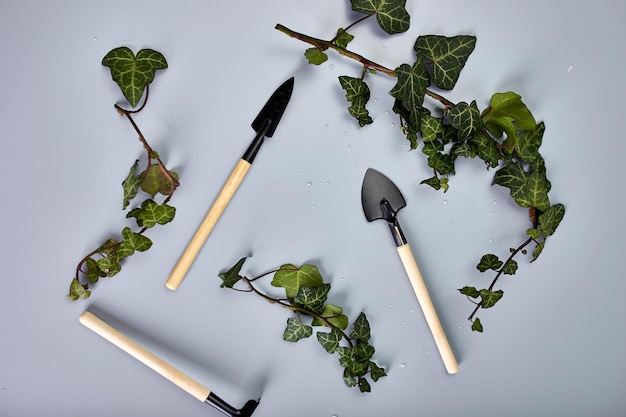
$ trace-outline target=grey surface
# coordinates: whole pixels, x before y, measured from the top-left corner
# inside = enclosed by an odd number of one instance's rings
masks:
[[[504,189],[489,186],[492,174],[476,161],[460,162],[447,195],[417,185],[430,175],[421,152],[410,152],[390,111],[392,79],[371,76],[373,125],[360,130],[346,112],[337,75],[359,75],[359,66],[335,55],[319,68],[307,66],[302,55],[305,45],[272,29],[276,23],[323,38],[354,18],[345,2],[333,0],[302,1],[212,2],[44,2],[3,0],[0,4],[0,156],[0,180],[3,186],[0,316],[0,416],[130,416],[219,415],[77,323],[81,311],[97,311],[235,405],[263,396],[255,416],[530,416],[617,416],[625,414],[624,238],[623,133],[625,2],[584,2],[408,1],[413,24],[408,33],[388,39],[370,22],[357,29],[350,48],[390,67],[412,60],[412,45],[418,34],[475,34],[479,40],[455,90],[446,97],[454,101],[476,99],[483,109],[494,92],[516,90],[547,129],[542,150],[552,185],[551,200],[567,205],[567,216],[537,263],[522,261],[517,275],[499,282],[506,294],[500,304],[482,314],[485,334],[471,333],[467,317],[473,306],[454,289],[487,281],[473,267],[484,252],[504,253],[523,238],[527,215],[512,204]],[[78,259],[125,225],[120,185],[134,159],[144,154],[129,124],[112,107],[123,98],[100,61],[106,52],[120,45],[163,51],[171,67],[157,75],[148,107],[135,119],[168,165],[181,173],[181,185],[171,202],[178,210],[174,223],[149,231],[154,247],[129,259],[118,277],[98,283],[90,300],[71,303],[64,298]],[[216,274],[250,252],[254,254],[243,271],[252,276],[285,263],[315,262],[332,285],[331,298],[353,318],[364,309],[370,319],[377,359],[390,374],[364,395],[343,386],[340,366],[312,339],[293,344],[281,341],[286,312],[253,296],[220,289]],[[368,166],[382,171],[399,186],[408,203],[399,216],[460,362],[459,374],[446,375],[384,223],[366,223],[360,207],[360,184]],[[293,98],[274,137],[265,144],[248,175],[177,293],[165,289],[165,279],[253,134],[249,124],[274,88],[291,75],[296,80]]]

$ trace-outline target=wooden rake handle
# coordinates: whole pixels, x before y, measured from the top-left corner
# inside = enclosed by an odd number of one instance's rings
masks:
[[[398,252],[418,300],[443,361],[446,369],[449,374],[453,374],[458,372],[458,364],[446,336],[428,292],[425,284],[412,252],[408,243],[397,247]]]
[[[172,290],[176,290],[184,279],[188,271],[215,225],[251,167],[251,163],[243,159],[240,159],[222,188],[210,209],[201,223],[180,259],[175,266],[166,282],[166,287]]]

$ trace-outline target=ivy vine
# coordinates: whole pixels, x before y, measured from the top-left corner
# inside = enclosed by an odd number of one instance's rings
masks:
[[[436,91],[454,89],[467,60],[476,46],[476,37],[468,35],[448,36],[434,35],[419,35],[413,45],[416,60],[389,68],[347,48],[354,37],[352,31],[356,26],[374,17],[380,28],[389,35],[405,32],[410,28],[410,16],[406,9],[406,0],[349,0],[353,11],[364,15],[326,40],[300,33],[279,24],[274,28],[285,34],[310,45],[303,53],[310,64],[319,65],[326,61],[330,50],[362,64],[360,76],[341,75],[337,78],[349,104],[348,111],[361,127],[374,123],[367,107],[370,97],[369,78],[379,73],[397,80],[389,93],[393,99],[392,110],[398,116],[400,128],[414,150],[420,147],[434,175],[420,182],[437,190],[448,191],[450,176],[456,174],[455,161],[460,157],[481,159],[488,169],[496,169],[492,183],[509,189],[510,195],[518,206],[528,210],[530,223],[526,231],[528,238],[517,246],[511,248],[508,256],[503,262],[494,254],[483,255],[476,268],[481,272],[490,272],[496,274],[487,288],[468,286],[458,290],[476,305],[469,318],[472,330],[482,332],[484,327],[476,315],[478,310],[492,307],[503,297],[503,291],[493,289],[500,276],[516,274],[518,266],[515,256],[528,253],[527,247],[534,245],[530,262],[535,261],[542,252],[548,238],[553,235],[566,212],[563,204],[552,204],[548,196],[551,187],[544,160],[539,152],[546,125],[537,121],[517,93],[511,91],[493,94],[487,107],[481,111],[476,100],[454,103]]]
[[[138,158],[132,165],[127,177],[122,183],[123,194],[122,199],[122,210],[127,210],[140,191],[148,197],[127,212],[126,217],[135,219],[137,228],[123,227],[120,237],[110,238],[82,258],[77,265],[74,276],[71,282],[67,298],[73,301],[91,296],[90,284],[95,284],[101,278],[114,276],[122,270],[122,261],[137,252],[144,252],[152,246],[152,242],[144,233],[156,225],[167,224],[174,219],[176,209],[168,204],[179,184],[177,173],[166,168],[157,152],[151,147],[135,121],[133,116],[145,108],[149,95],[149,84],[153,81],[157,70],[168,68],[166,58],[159,52],[149,49],[142,49],[135,55],[128,47],[120,47],[112,50],[103,58],[102,64],[110,69],[113,80],[117,83],[126,99],[132,108],[136,108],[143,96],[143,104],[135,110],[128,110],[115,103],[115,109],[131,123],[147,155],[146,166],[140,171]],[[157,202],[157,194],[163,197],[161,202]]]

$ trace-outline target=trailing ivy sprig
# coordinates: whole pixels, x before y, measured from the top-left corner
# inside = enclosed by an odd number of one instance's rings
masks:
[[[243,257],[236,264],[226,271],[218,274],[222,281],[221,287],[256,294],[271,303],[289,310],[294,313],[294,317],[289,317],[283,335],[284,341],[295,342],[313,335],[313,327],[324,326],[330,331],[317,331],[316,336],[319,343],[329,354],[338,353],[340,365],[344,368],[343,377],[344,383],[349,387],[358,386],[361,392],[371,392],[371,385],[367,378],[368,373],[374,382],[386,375],[384,368],[377,365],[372,359],[376,349],[369,342],[371,337],[370,326],[365,313],[361,312],[352,325],[352,331],[348,334],[349,319],[343,312],[343,308],[326,302],[332,285],[324,282],[317,266],[306,264],[299,267],[292,264],[286,264],[276,269],[253,278],[244,277],[240,272],[247,257]],[[281,298],[271,296],[259,290],[254,284],[258,279],[274,274],[270,285],[285,289],[285,297]],[[246,285],[245,289],[234,288],[239,281]]]
[[[514,275],[519,264],[513,259],[519,254],[526,254],[528,245],[535,245],[530,262],[534,262],[544,249],[547,238],[553,234],[564,216],[566,208],[561,204],[552,204],[548,196],[551,187],[543,158],[539,152],[545,128],[543,121],[538,123],[519,95],[512,91],[493,94],[488,107],[480,111],[476,100],[454,103],[434,90],[452,90],[476,45],[476,37],[467,35],[449,37],[437,35],[419,35],[413,45],[416,60],[390,68],[368,59],[361,54],[346,49],[355,36],[349,31],[375,15],[381,29],[390,35],[407,31],[411,21],[405,7],[406,0],[349,0],[354,11],[365,15],[343,28],[339,28],[330,41],[296,32],[278,23],[275,28],[285,34],[312,46],[303,53],[310,64],[319,65],[328,59],[327,51],[331,50],[362,64],[360,76],[340,75],[338,79],[349,103],[348,112],[363,127],[374,122],[366,106],[370,98],[367,75],[380,73],[396,79],[396,83],[389,92],[393,99],[392,111],[398,115],[400,128],[414,150],[420,146],[433,173],[431,177],[420,181],[436,190],[449,191],[449,176],[456,174],[455,163],[458,157],[481,159],[487,169],[496,169],[492,183],[508,188],[512,198],[518,206],[530,210],[531,220],[527,240],[512,250],[504,263],[494,254],[483,255],[477,267],[481,272],[495,271],[496,275],[489,287],[481,289],[470,286],[458,289],[477,306],[468,318],[472,323],[472,330],[482,332],[483,328],[479,318],[475,317],[478,309],[491,307],[503,297],[503,291],[493,289],[502,274]]]
[[[162,225],[171,222],[174,218],[176,209],[168,203],[179,184],[177,172],[167,170],[158,153],[151,147],[132,116],[141,111],[146,105],[149,95],[149,84],[153,81],[156,70],[167,68],[167,63],[164,56],[158,52],[147,49],[141,50],[135,56],[129,48],[122,47],[111,50],[102,60],[102,64],[110,68],[113,80],[118,84],[123,94],[133,108],[137,106],[145,91],[144,103],[137,110],[128,110],[115,103],[115,109],[130,122],[147,154],[146,167],[138,173],[139,159],[135,160],[126,178],[122,183],[123,192],[122,209],[125,211],[140,190],[149,196],[139,205],[128,211],[126,217],[135,219],[138,230],[134,231],[129,227],[124,227],[121,233],[121,238],[109,238],[105,242],[82,258],[77,265],[74,277],[71,282],[67,298],[74,301],[80,298],[87,298],[91,295],[90,284],[95,284],[101,277],[112,277],[122,270],[122,261],[135,253],[146,251],[152,246],[152,241],[144,234],[148,229],[158,224]],[[154,201],[158,193],[165,197],[161,203]]]

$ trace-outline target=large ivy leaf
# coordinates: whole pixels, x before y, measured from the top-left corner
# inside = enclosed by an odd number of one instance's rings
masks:
[[[315,288],[324,285],[323,279],[316,266],[308,264],[304,264],[299,268],[291,264],[286,264],[281,266],[279,270],[275,274],[271,283],[272,286],[285,288],[287,297],[291,299],[295,298],[301,286],[304,286],[310,288]]]
[[[222,288],[226,287],[227,288],[232,288],[237,282],[243,278],[240,274],[243,265],[247,258],[248,257],[242,257],[238,262],[227,271],[218,274],[218,277],[222,279],[223,283],[219,286]]]
[[[143,179],[143,176],[137,174],[137,169],[139,161],[140,160],[136,160],[130,169],[129,173],[127,177],[122,183],[124,193],[123,200],[123,209],[126,209],[130,202],[136,195]]]
[[[168,67],[165,57],[159,52],[149,49],[142,49],[135,55],[128,47],[120,47],[112,50],[106,54],[102,61],[102,65],[110,68],[111,74],[113,79],[119,86],[124,96],[128,101],[132,107],[136,107],[147,85],[153,81],[156,71],[160,69],[164,69]]]
[[[325,284],[312,288],[302,285],[301,285],[294,299],[294,303],[307,309],[317,314],[322,314],[324,305],[331,287],[331,284]]]
[[[369,323],[366,317],[365,313],[361,312],[355,321],[353,325],[353,329],[350,335],[351,338],[364,342],[368,342],[371,336]]]
[[[296,342],[304,338],[307,338],[311,336],[313,330],[311,326],[305,325],[299,320],[295,318],[289,318],[287,321],[287,325],[285,330],[283,334],[283,340],[291,342]]]
[[[390,34],[401,33],[407,31],[410,26],[410,16],[405,8],[406,0],[351,0],[352,10],[366,14],[376,14],[378,25],[386,32]]]
[[[476,101],[472,101],[470,105],[464,102],[459,103],[449,111],[448,115],[450,123],[458,132],[458,139],[462,140],[470,136],[479,130],[482,126],[479,109],[478,109]]]
[[[453,89],[466,62],[469,56],[474,50],[476,39],[474,36],[469,36],[465,35],[452,37],[448,37],[436,35],[418,36],[414,48],[418,55],[423,57],[426,61],[432,63],[433,67],[433,83],[438,87],[447,90]]]
[[[511,197],[515,200],[518,205],[525,208],[535,207],[541,210],[546,210],[550,205],[548,194],[551,187],[551,183],[547,180],[543,163],[537,164],[531,172],[526,172],[520,163],[511,163],[496,171],[494,176],[493,183],[509,188]]]
[[[355,117],[361,127],[373,123],[373,119],[371,118],[367,109],[366,110],[366,105],[370,97],[370,92],[369,88],[365,82],[358,78],[346,76],[338,76],[340,83],[346,94],[346,98],[351,104],[348,109],[351,116]]]
[[[338,329],[334,328],[329,332],[318,332],[316,336],[317,336],[318,341],[323,348],[330,354],[334,353],[337,349],[342,338],[341,332]]]
[[[538,218],[541,229],[546,236],[553,235],[563,218],[565,213],[565,209],[564,205],[560,204],[556,204],[551,206],[546,210],[540,214]]]
[[[403,64],[396,68],[397,81],[395,85],[389,92],[390,95],[397,99],[408,112],[409,116],[408,120],[417,128],[419,124],[420,109],[423,103],[425,93],[427,88],[430,84],[430,76],[426,67],[419,59],[413,65]]]

